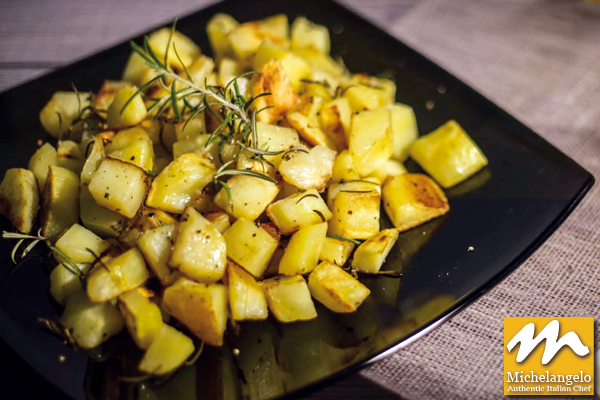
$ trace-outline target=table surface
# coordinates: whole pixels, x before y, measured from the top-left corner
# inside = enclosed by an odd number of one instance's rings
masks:
[[[342,0],[345,4],[442,65],[534,129],[593,173],[600,173],[600,144],[595,134],[600,118],[600,45],[600,4],[574,0],[455,0],[451,2],[440,0]],[[457,317],[430,335],[385,361],[313,394],[312,399],[413,398],[501,398],[502,372],[502,316],[600,316],[598,297],[600,250],[596,220],[600,213],[596,187],[574,214],[542,248],[512,276]],[[23,0],[0,2],[0,91],[113,45],[150,28],[208,5],[210,0],[150,0],[140,1],[98,0],[91,2],[72,0]],[[4,345],[0,346],[5,362],[0,363],[0,392],[3,398],[29,398],[43,394],[50,399],[58,393],[44,383],[15,387],[31,370]],[[460,346],[470,348],[470,357],[459,357]]]

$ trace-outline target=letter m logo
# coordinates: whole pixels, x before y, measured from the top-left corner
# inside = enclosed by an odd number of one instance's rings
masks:
[[[558,320],[552,320],[534,339],[535,330],[535,326],[532,322],[526,325],[513,337],[507,345],[508,352],[511,352],[516,345],[520,342],[520,347],[517,354],[516,361],[520,363],[524,361],[530,354],[544,339],[546,340],[544,352],[542,358],[542,364],[545,365],[550,362],[562,347],[566,346],[570,347],[573,352],[579,356],[585,356],[590,352],[588,347],[584,345],[577,334],[572,331],[567,333],[558,340],[560,325]]]

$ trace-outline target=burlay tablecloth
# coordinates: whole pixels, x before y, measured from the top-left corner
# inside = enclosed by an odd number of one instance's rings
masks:
[[[438,0],[416,5],[387,27],[392,33],[427,55],[503,107],[583,166],[598,178],[600,171],[600,3],[573,1],[450,1]],[[386,360],[363,371],[364,375],[408,399],[495,399],[503,397],[503,318],[511,316],[585,316],[598,317],[600,313],[600,185],[596,185],[582,203],[550,239],[526,262],[502,283],[445,325]]]

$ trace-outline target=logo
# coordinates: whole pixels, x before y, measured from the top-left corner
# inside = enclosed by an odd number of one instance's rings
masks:
[[[504,321],[504,395],[594,395],[594,358],[593,353],[594,335],[593,318],[536,318],[506,317]]]

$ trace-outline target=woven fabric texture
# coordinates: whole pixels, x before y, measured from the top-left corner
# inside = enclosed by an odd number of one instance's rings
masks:
[[[590,171],[597,178],[600,174],[600,4],[571,1],[475,1],[439,1],[418,4],[387,28],[396,36],[422,52],[497,103]],[[478,301],[437,330],[387,359],[362,372],[367,377],[392,390],[407,399],[503,399],[503,318],[510,316],[600,316],[600,186],[596,185],[582,203],[550,239],[514,273]]]

